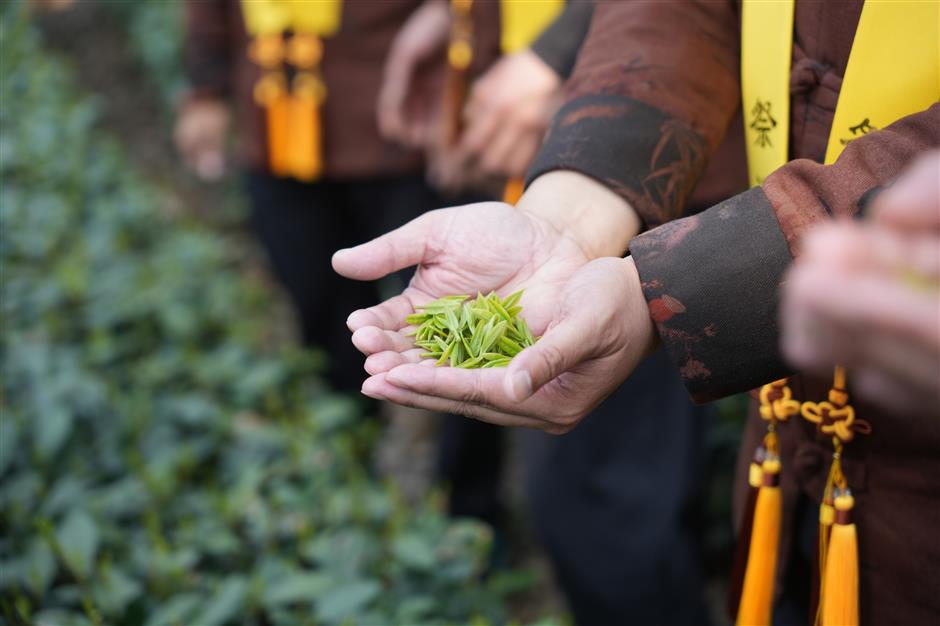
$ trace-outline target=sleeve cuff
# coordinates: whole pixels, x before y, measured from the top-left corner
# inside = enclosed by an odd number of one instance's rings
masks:
[[[545,141],[527,176],[527,183],[541,175],[553,170],[568,169],[593,177],[626,199],[650,228],[680,217],[690,192],[706,165],[706,146],[703,138],[690,128],[658,109],[635,99],[616,95],[590,95],[575,99],[565,104],[553,120]]]
[[[779,349],[778,307],[780,281],[792,257],[771,205],[761,188],[755,188],[731,198],[700,214],[671,222],[641,235],[631,242],[630,249],[640,276],[652,319],[692,398],[701,403],[748,390],[792,373],[785,364]]]

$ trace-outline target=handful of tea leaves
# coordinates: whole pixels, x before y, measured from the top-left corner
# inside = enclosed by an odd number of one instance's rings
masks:
[[[480,294],[474,299],[464,295],[447,296],[415,308],[419,311],[407,317],[407,322],[418,327],[409,334],[415,336],[416,345],[426,350],[421,357],[437,359],[437,366],[449,362],[452,367],[467,368],[505,367],[516,354],[535,343],[536,339],[531,333],[524,319],[518,316],[522,309],[518,304],[523,291],[518,291],[502,299],[492,291],[487,297]]]

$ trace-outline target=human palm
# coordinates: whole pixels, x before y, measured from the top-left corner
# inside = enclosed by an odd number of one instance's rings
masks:
[[[435,411],[460,413],[500,425],[533,427],[555,433],[567,432],[575,426],[614,390],[655,346],[655,335],[640,288],[639,278],[631,259],[609,258],[593,260],[579,269],[558,292],[551,319],[541,340],[516,356],[508,367],[472,370],[446,367],[424,367],[431,362],[420,360],[420,351],[405,349],[398,353],[384,352],[370,357],[373,367],[366,366],[372,375],[363,385],[363,392],[376,398]]]
[[[354,312],[347,322],[354,335],[354,344],[367,355],[392,353],[366,363],[369,371],[381,371],[402,362],[394,356],[413,346],[411,340],[404,335],[405,319],[416,307],[442,296],[494,291],[503,295],[521,289],[525,290],[522,300],[524,315],[534,333],[541,334],[550,322],[564,284],[589,259],[575,241],[552,227],[547,221],[503,203],[487,202],[429,212],[394,231],[360,246],[340,251],[334,257],[333,266],[341,275],[362,280],[373,280],[408,266],[419,266],[412,280],[402,294],[374,307]]]

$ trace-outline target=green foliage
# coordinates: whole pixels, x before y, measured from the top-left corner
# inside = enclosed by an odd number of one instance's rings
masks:
[[[104,2],[102,8],[118,18],[127,31],[130,52],[146,69],[147,77],[154,82],[169,112],[174,110],[176,101],[186,86],[180,61],[182,53],[182,28],[184,0],[135,0],[135,2]]]
[[[189,221],[164,214],[165,195],[128,166],[119,146],[100,137],[94,100],[76,93],[65,66],[44,52],[19,8],[6,4],[1,13],[0,223],[2,383],[0,436],[0,612],[11,622],[16,611],[29,623],[164,626],[172,624],[409,624],[505,620],[499,585],[479,582],[489,546],[489,530],[474,523],[449,521],[433,502],[407,508],[394,488],[370,475],[368,454],[376,432],[351,399],[330,393],[317,379],[318,358],[306,352],[269,347],[265,310],[271,293],[249,273],[239,272],[237,246]]]

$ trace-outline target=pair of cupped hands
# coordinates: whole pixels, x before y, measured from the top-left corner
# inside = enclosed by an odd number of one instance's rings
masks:
[[[353,312],[347,322],[355,346],[366,355],[365,368],[370,375],[361,388],[364,395],[409,406],[470,416],[501,425],[535,427],[555,434],[569,431],[620,384],[653,347],[656,338],[632,259],[618,257],[639,227],[639,220],[610,192],[576,173],[558,172],[537,179],[517,207],[498,202],[487,202],[432,211],[391,232],[363,245],[338,251],[332,259],[336,272],[356,280],[375,280],[406,267],[418,266],[414,277],[404,292],[374,307]],[[404,319],[417,307],[442,296],[496,292],[503,295],[522,289],[522,315],[540,340],[517,355],[507,367],[473,370],[434,366],[434,360],[422,360]],[[593,200],[593,212],[606,205],[611,211],[606,217],[582,213]],[[579,189],[587,192],[568,203],[562,197]],[[548,202],[557,209],[544,210]]]
[[[633,259],[618,257],[641,227],[638,217],[624,201],[596,182],[573,172],[552,172],[534,181],[516,207],[490,202],[433,211],[373,241],[335,253],[332,265],[342,276],[371,281],[406,267],[418,266],[414,278],[402,294],[371,308],[353,312],[347,320],[355,346],[366,355],[368,378],[361,389],[367,396],[435,411],[458,413],[501,425],[534,427],[554,433],[568,432],[619,385],[658,343]],[[835,362],[849,367],[855,393],[899,414],[940,416],[940,151],[923,155],[875,200],[869,216],[860,222],[840,221],[815,227],[802,242],[802,253],[784,278],[780,321],[782,350],[796,368],[827,374]],[[413,344],[405,319],[416,307],[442,296],[494,291],[504,296],[523,288],[522,314],[540,341],[518,354],[506,368],[471,370],[433,366]]]

